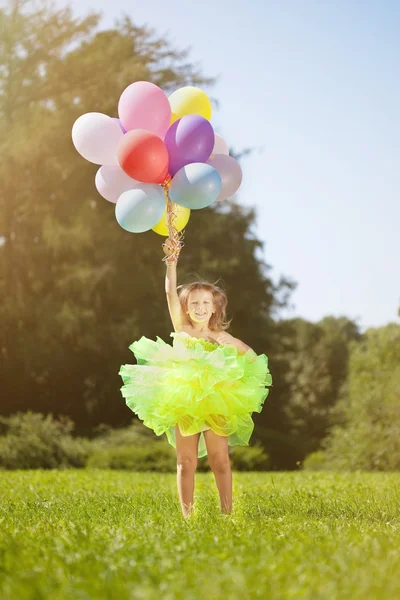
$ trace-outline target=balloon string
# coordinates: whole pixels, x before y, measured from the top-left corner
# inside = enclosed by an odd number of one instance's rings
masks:
[[[162,259],[168,264],[176,264],[181,250],[184,245],[182,239],[183,241],[184,236],[182,232],[178,232],[174,224],[174,222],[177,217],[179,209],[177,204],[172,202],[169,195],[169,190],[171,183],[171,178],[169,175],[162,184],[167,208],[167,219],[169,236],[162,246],[164,251],[169,254]]]

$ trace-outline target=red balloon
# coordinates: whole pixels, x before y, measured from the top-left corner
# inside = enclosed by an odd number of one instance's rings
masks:
[[[169,155],[163,141],[156,135],[148,130],[136,129],[127,132],[121,139],[117,151],[117,155],[118,161],[121,167],[129,176],[138,181],[148,183],[163,183],[167,177],[168,171]]]

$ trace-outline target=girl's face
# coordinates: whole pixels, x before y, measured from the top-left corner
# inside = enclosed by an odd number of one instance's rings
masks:
[[[200,324],[207,324],[212,315],[215,311],[212,294],[210,291],[200,290],[194,290],[189,294],[188,303],[188,307],[187,309],[188,315],[192,322]]]

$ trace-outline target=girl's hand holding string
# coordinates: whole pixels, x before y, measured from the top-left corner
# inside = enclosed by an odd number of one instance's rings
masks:
[[[179,240],[172,239],[168,237],[162,246],[165,256],[163,260],[168,266],[175,265],[177,264],[180,253],[183,246],[183,243]]]
[[[164,253],[168,259],[169,258],[170,258],[173,252],[173,246],[170,239],[168,237],[165,242],[164,242],[162,246]]]

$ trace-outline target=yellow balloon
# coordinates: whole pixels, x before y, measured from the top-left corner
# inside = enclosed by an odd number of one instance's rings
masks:
[[[179,118],[176,114],[172,112],[171,117],[171,121],[170,125],[171,125]]]
[[[177,216],[174,220],[173,223],[177,231],[181,231],[187,224],[189,220],[191,211],[190,209],[181,206],[177,206]],[[160,221],[151,229],[156,233],[163,236],[167,236],[169,235],[167,215],[167,209],[165,209],[164,213]]]
[[[200,115],[209,120],[211,119],[212,108],[210,100],[206,93],[199,88],[192,86],[187,86],[182,88],[181,88],[172,93],[169,99],[172,111],[177,118],[192,114]]]

